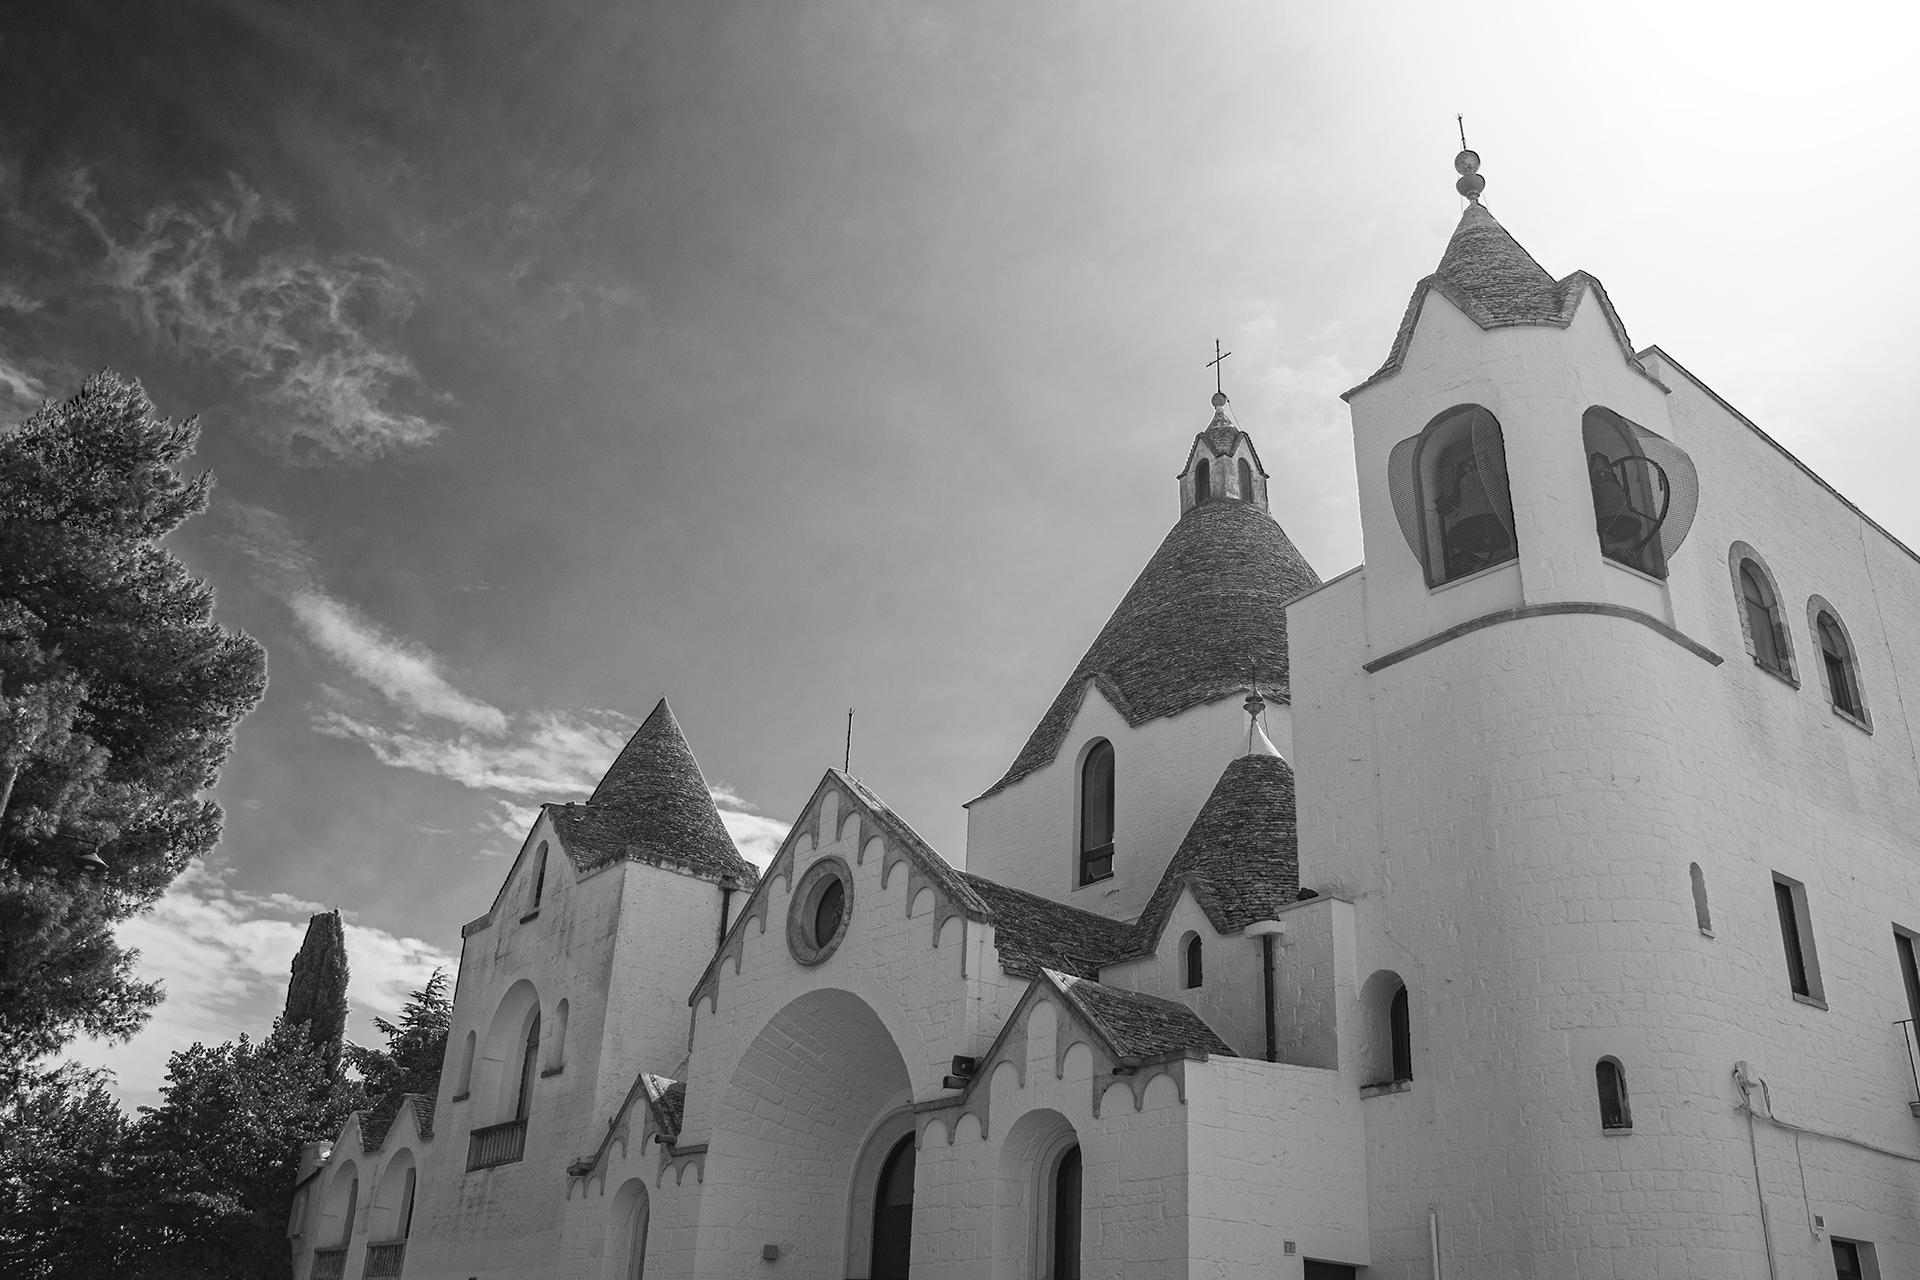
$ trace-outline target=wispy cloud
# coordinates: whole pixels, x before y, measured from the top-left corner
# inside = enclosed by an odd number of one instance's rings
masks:
[[[10,424],[38,407],[48,396],[47,388],[41,381],[30,374],[5,353],[0,351],[0,423]]]
[[[364,461],[424,445],[444,429],[433,416],[444,399],[429,391],[401,344],[400,332],[415,306],[417,289],[408,275],[383,259],[368,254],[324,255],[297,243],[264,248],[270,231],[286,241],[294,222],[291,212],[232,177],[228,191],[194,202],[155,206],[130,232],[109,224],[88,174],[82,169],[68,178],[67,207],[92,231],[102,250],[95,279],[121,311],[153,338],[168,341],[191,357],[229,369],[268,411],[248,419],[267,442],[295,461]]]
[[[282,1008],[291,962],[301,943],[310,915],[327,907],[285,894],[243,892],[229,888],[226,875],[197,865],[181,877],[151,910],[119,926],[120,942],[139,950],[141,975],[163,981],[167,997],[144,1029],[125,1044],[86,1043],[74,1046],[71,1056],[115,1070],[123,1102],[141,1106],[156,1102],[168,1055],[196,1042],[219,1043],[242,1032],[263,1035]],[[412,990],[419,988],[436,966],[454,970],[456,957],[427,942],[346,919],[344,930],[350,971],[348,1036],[362,1043],[378,1043],[372,1017],[394,1018]]]
[[[359,688],[377,697],[322,682],[310,722],[323,735],[362,744],[384,765],[451,781],[489,796],[495,807],[476,829],[517,842],[538,817],[538,804],[587,796],[635,729],[633,719],[600,709],[509,712],[458,688],[437,655],[415,641],[395,635],[324,589],[313,557],[277,512],[230,500],[220,505],[224,540],[254,564],[260,583],[286,603],[303,637]],[[723,785],[711,789],[722,820],[745,856],[763,866],[775,854],[788,826],[757,813],[751,804]]]

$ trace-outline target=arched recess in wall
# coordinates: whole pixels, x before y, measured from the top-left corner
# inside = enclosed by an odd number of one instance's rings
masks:
[[[536,850],[527,911],[531,913],[539,910],[542,903],[547,873],[549,846],[548,841],[542,841]]]
[[[1741,540],[1730,546],[1728,562],[1735,602],[1746,648],[1756,665],[1774,675],[1796,684],[1791,636],[1780,607],[1777,581],[1767,563],[1753,547]]]
[[[410,1149],[402,1148],[391,1157],[380,1176],[379,1185],[370,1210],[368,1237],[371,1243],[387,1243],[407,1239],[410,1230],[417,1177],[416,1161]]]
[[[349,1158],[338,1166],[330,1177],[323,1210],[315,1234],[316,1248],[345,1248],[350,1242],[359,1205],[360,1179],[358,1166]]]
[[[1411,550],[1420,562],[1430,589],[1518,558],[1515,526],[1501,428],[1493,414],[1480,405],[1459,405],[1435,417],[1420,434],[1397,443],[1389,457],[1389,488],[1398,521]]]
[[[1253,473],[1250,461],[1242,457],[1238,462],[1237,466],[1239,485],[1239,497],[1241,501],[1250,502],[1255,501],[1255,495]]]
[[[1713,937],[1706,884],[1703,871],[1698,862],[1691,862],[1689,866],[1689,876],[1698,930],[1704,936]]]
[[[470,1028],[465,1035],[459,1061],[454,1098],[459,1099],[469,1096],[472,1084],[478,1035]]]
[[[1022,1280],[1037,1276],[1078,1280],[1083,1217],[1081,1148],[1078,1134],[1063,1114],[1050,1110],[1034,1110],[1021,1115],[1008,1130],[999,1154],[992,1271],[993,1280]]]
[[[1362,987],[1362,1003],[1366,1013],[1366,1035],[1363,1047],[1364,1076],[1367,1086],[1378,1087],[1411,1081],[1413,1074],[1411,1003],[1407,985],[1395,971],[1381,970],[1372,975]]]
[[[1182,988],[1187,989],[1198,989],[1204,985],[1203,944],[1198,932],[1189,931],[1182,940],[1180,950],[1182,973]]]
[[[532,982],[522,979],[513,984],[500,1001],[482,1044],[480,1059],[475,1071],[474,1092],[487,1109],[474,1113],[473,1127],[519,1118],[522,1105],[530,1100],[531,1081],[527,1077],[527,1048],[530,1037],[537,1037],[540,1012],[539,998]]]
[[[547,1074],[557,1073],[564,1067],[570,1007],[568,1000],[563,998],[556,1003],[551,1029],[546,1033],[547,1045],[543,1071]]]
[[[623,1183],[610,1201],[602,1249],[602,1280],[644,1280],[650,1222],[650,1198],[644,1182],[636,1177]]]
[[[1092,740],[1083,750],[1078,778],[1076,829],[1077,858],[1074,884],[1083,886],[1111,878],[1114,873],[1115,812],[1116,798],[1116,758],[1114,748],[1107,739]]]
[[[1194,497],[1196,505],[1208,501],[1211,496],[1211,465],[1208,459],[1202,458],[1195,464]]]

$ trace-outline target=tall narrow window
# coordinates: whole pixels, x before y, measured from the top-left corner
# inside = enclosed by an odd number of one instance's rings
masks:
[[[1209,460],[1203,458],[1197,462],[1195,469],[1195,482],[1194,491],[1196,504],[1207,501],[1210,497],[1210,475],[1211,469]]]
[[[1623,1067],[1615,1058],[1607,1057],[1599,1060],[1595,1069],[1598,1098],[1603,1130],[1626,1130],[1632,1127],[1627,1090]]]
[[[514,1120],[525,1120],[529,1114],[532,1087],[537,1075],[537,1063],[541,1026],[540,1014],[535,1013],[529,1026],[522,1057],[519,1086],[516,1097]]]
[[[1804,884],[1776,873],[1774,877],[1774,891],[1790,985],[1793,994],[1818,1003],[1824,999]]]
[[[1748,631],[1756,664],[1775,674],[1791,678],[1786,636],[1775,597],[1763,574],[1752,560],[1744,560],[1740,565],[1739,578]]]
[[[1249,461],[1243,458],[1238,463],[1239,496],[1242,501],[1252,502],[1255,496],[1254,492],[1253,473]]]
[[[570,1012],[569,1000],[563,999],[557,1003],[553,1028],[549,1036],[546,1071],[552,1073],[560,1071],[565,1065],[565,1043]]]
[[[1896,952],[1902,975],[1910,1017],[1920,1027],[1920,964],[1916,963],[1915,936],[1897,928],[1895,932]]]
[[[344,1248],[350,1245],[357,1211],[357,1202],[359,1181],[356,1176],[350,1183],[345,1205],[345,1210],[336,1247]]]
[[[1701,934],[1709,937],[1713,936],[1704,874],[1699,864],[1695,862],[1689,864],[1689,873],[1698,929]]]
[[[1056,1169],[1052,1186],[1050,1232],[1051,1242],[1052,1280],[1081,1280],[1082,1155],[1080,1147],[1076,1144],[1062,1156]]]
[[[1857,720],[1864,718],[1864,708],[1859,692],[1854,660],[1850,646],[1836,619],[1829,613],[1823,612],[1818,615],[1816,624],[1831,704],[1837,710]]]
[[[650,1201],[643,1187],[637,1195],[628,1220],[626,1233],[628,1248],[625,1266],[621,1274],[621,1280],[643,1280],[647,1240],[650,1222]]]
[[[1080,793],[1080,837],[1078,883],[1085,886],[1113,876],[1115,795],[1114,750],[1110,742],[1103,739],[1095,743],[1087,753],[1082,766]]]
[[[1393,996],[1389,1006],[1388,1017],[1392,1078],[1395,1082],[1412,1080],[1412,1067],[1409,995],[1403,984]]]
[[[399,1237],[404,1240],[409,1237],[414,1207],[417,1169],[410,1166],[406,1171],[403,1189]]]
[[[1202,939],[1197,934],[1190,937],[1185,946],[1184,963],[1184,980],[1183,984],[1186,989],[1196,989],[1204,986]]]
[[[469,1094],[477,1040],[475,1031],[469,1030],[466,1034],[461,1055],[455,1099],[464,1098]]]
[[[547,867],[548,843],[544,841],[537,848],[529,911],[537,910],[541,904]]]

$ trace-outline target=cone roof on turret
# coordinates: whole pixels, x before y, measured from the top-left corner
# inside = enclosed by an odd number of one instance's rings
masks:
[[[754,867],[742,857],[724,827],[703,774],[664,696],[629,740],[585,803],[544,806],[567,853],[581,870],[622,857],[681,868],[706,878],[749,886],[758,878]]]
[[[1472,200],[1463,213],[1435,272],[1417,283],[1384,365],[1365,381],[1342,394],[1346,399],[1400,371],[1428,294],[1438,292],[1483,330],[1521,326],[1568,327],[1583,298],[1590,292],[1598,300],[1626,363],[1659,386],[1636,354],[1624,326],[1597,278],[1580,270],[1556,281],[1481,203]]]
[[[1132,727],[1247,691],[1249,668],[1258,669],[1261,695],[1280,704],[1289,701],[1285,604],[1321,583],[1319,577],[1272,516],[1253,503],[1225,500],[1200,503],[1184,514],[1163,541],[1074,670],[1005,774],[971,804],[994,795],[1054,760],[1092,683]]]

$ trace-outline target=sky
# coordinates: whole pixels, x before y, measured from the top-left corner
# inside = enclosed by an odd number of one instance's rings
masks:
[[[228,816],[218,851],[124,933],[170,998],[131,1044],[76,1046],[75,1057],[113,1067],[128,1103],[152,1103],[171,1050],[268,1028],[308,913],[337,905],[347,918],[355,1040],[458,951],[459,925],[485,911],[540,802],[582,799],[637,721],[668,696],[742,849],[763,863],[853,726],[852,768],[953,862],[965,862],[964,802],[996,779],[1178,513],[1174,475],[1211,410],[1213,340],[1226,344],[1225,386],[1269,469],[1273,512],[1324,577],[1361,555],[1344,391],[1379,366],[1414,283],[1436,264],[1455,220],[1456,112],[1483,161],[1487,206],[1551,272],[1599,275],[1638,345],[1657,342],[1899,537],[1920,546],[1913,438],[1918,102],[1908,89],[1915,14],[1891,5],[1786,7],[1664,4],[880,3],[208,3],[126,6],[76,0],[14,8],[0,25],[0,421],[13,422],[103,366],[140,378],[164,414],[199,417],[214,501],[172,544],[216,588],[220,618],[266,644],[271,681],[215,791]]]

